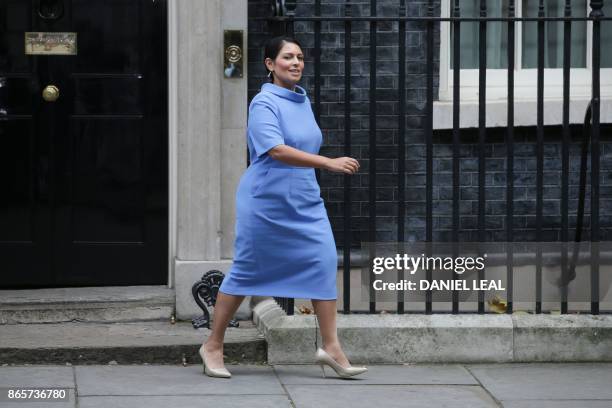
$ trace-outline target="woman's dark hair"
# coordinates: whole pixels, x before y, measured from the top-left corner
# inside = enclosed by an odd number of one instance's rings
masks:
[[[268,39],[265,44],[264,57],[264,66],[266,58],[270,58],[274,61],[285,44],[286,43],[293,43],[297,45],[302,48],[300,42],[294,38],[289,36],[279,36]],[[273,82],[273,74],[271,74],[269,78],[269,82]],[[266,66],[266,71],[269,75],[269,73]]]

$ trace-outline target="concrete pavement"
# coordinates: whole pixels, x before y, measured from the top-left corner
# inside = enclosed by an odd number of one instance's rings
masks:
[[[349,380],[338,379],[330,368],[326,368],[327,378],[323,378],[319,367],[315,365],[258,365],[226,364],[234,377],[230,379],[209,378],[203,374],[201,365],[76,365],[72,366],[8,365],[0,366],[0,387],[64,387],[69,389],[69,400],[61,403],[0,402],[2,408],[49,407],[74,407],[85,408],[102,407],[159,408],[176,407],[187,408],[204,406],[217,408],[243,406],[256,407],[368,407],[509,407],[513,408],[538,407],[583,407],[600,408],[612,406],[612,363],[506,363],[502,364],[435,364],[369,365],[369,371],[363,375]]]

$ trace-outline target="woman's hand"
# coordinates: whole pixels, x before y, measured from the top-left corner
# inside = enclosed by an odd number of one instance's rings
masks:
[[[360,166],[357,160],[350,157],[338,157],[340,158],[328,159],[325,169],[334,172],[344,173],[349,174],[353,174],[358,171]]]

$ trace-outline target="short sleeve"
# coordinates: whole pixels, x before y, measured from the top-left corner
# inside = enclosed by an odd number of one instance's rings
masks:
[[[262,99],[253,102],[250,108],[248,123],[248,133],[255,151],[257,157],[262,155],[275,146],[285,143],[278,118],[271,103]]]

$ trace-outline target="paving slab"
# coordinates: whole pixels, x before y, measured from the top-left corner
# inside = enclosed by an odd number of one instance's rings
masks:
[[[463,366],[454,364],[450,365],[367,365],[369,371],[365,373],[347,380],[340,378],[329,366],[325,367],[326,376],[324,378],[319,365],[273,365],[274,369],[282,384],[316,385],[314,384],[327,385],[333,384],[354,385],[383,384],[388,385],[404,384],[409,385],[434,384],[457,385],[478,385],[478,383],[470,373]]]
[[[247,407],[252,408],[290,408],[291,404],[287,396],[279,395],[216,395],[210,394],[206,396],[116,396],[94,397],[79,397],[79,408],[166,408],[170,407],[191,408],[200,408],[204,407],[225,408]],[[44,408],[52,408],[48,406]]]
[[[75,408],[76,406],[75,389],[68,389],[68,401],[56,401],[34,402],[27,401],[13,402],[8,402],[0,401],[0,406],[3,408]]]
[[[232,378],[212,378],[203,374],[203,365],[173,366],[160,366],[150,365],[145,367],[141,366],[75,366],[76,371],[77,385],[79,396],[130,395],[204,395],[268,394],[285,395],[283,389],[273,371],[272,367],[252,365],[225,365],[232,374]]]
[[[0,401],[1,408],[46,408],[53,407],[62,408],[75,407],[75,391],[74,372],[72,367],[35,366],[13,367],[0,367],[0,388],[8,387],[29,388],[68,388],[68,401],[40,402],[12,402]]]
[[[525,400],[521,401],[504,401],[503,404],[504,408],[532,408],[536,406],[539,408],[608,408],[612,407],[612,400]]]
[[[534,400],[612,400],[612,363],[541,363],[537,364],[527,363],[514,363],[512,364],[480,365],[465,365],[470,371],[492,395],[501,401]]]
[[[336,408],[340,407],[363,408],[381,407],[388,408],[408,408],[413,407],[417,408],[430,407],[487,408],[500,406],[480,387],[467,385],[461,386],[451,386],[441,385],[433,387],[424,385],[370,385],[359,387],[350,387],[350,392],[345,385],[287,385],[286,388],[291,398],[295,403],[297,408]]]
[[[0,403],[1,408],[63,407],[108,407],[153,408],[214,406],[219,408],[240,406],[259,407],[291,407],[295,408],[348,406],[352,408],[379,406],[387,408],[402,407],[491,407],[530,408],[535,406],[546,408],[600,408],[612,406],[612,363],[505,363],[501,364],[432,364],[368,365],[369,372],[348,380],[339,378],[326,367],[329,377],[323,379],[318,365],[276,365],[226,364],[233,375],[231,379],[211,378],[203,374],[201,364],[181,365],[107,365],[47,366],[43,365],[21,366],[0,366],[0,386],[59,387],[68,388],[71,392],[69,401],[49,405],[49,402],[29,403]]]
[[[28,366],[10,367],[4,366],[0,368],[0,387],[46,387],[71,388],[75,387],[73,367],[39,366]]]

